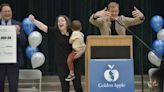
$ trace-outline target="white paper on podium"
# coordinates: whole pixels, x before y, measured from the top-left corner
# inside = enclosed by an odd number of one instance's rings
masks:
[[[17,42],[16,27],[14,26],[0,26],[0,63],[16,63],[17,61]]]

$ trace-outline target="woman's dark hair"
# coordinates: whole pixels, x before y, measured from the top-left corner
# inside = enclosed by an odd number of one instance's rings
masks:
[[[59,17],[63,17],[66,21],[67,25],[67,29],[71,29],[71,22],[69,18],[65,15],[60,15],[56,18],[55,23],[55,28],[59,29],[58,26],[58,19]]]
[[[10,7],[11,9],[11,6],[10,5],[6,3],[2,3],[0,6],[0,12],[1,12],[3,7],[6,6]]]

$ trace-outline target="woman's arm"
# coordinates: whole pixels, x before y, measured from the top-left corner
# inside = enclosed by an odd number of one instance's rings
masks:
[[[47,25],[46,25],[39,21],[35,19],[35,18],[31,13],[28,18],[29,18],[29,20],[33,22],[39,29],[47,33],[48,32],[48,28]]]

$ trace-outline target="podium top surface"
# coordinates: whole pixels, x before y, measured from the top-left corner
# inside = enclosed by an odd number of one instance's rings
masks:
[[[99,61],[97,62],[102,61],[132,61],[134,59],[91,59],[91,61]]]
[[[87,39],[87,46],[96,46],[94,45],[101,46],[132,46],[132,42],[133,42],[132,36],[119,35],[117,36],[88,36]]]
[[[87,39],[102,38],[118,38],[122,39],[120,38],[132,39],[132,36],[130,35],[114,35],[116,36],[112,35],[107,36],[105,35],[106,36],[102,35],[93,35],[95,36],[91,35],[93,36],[88,36]]]

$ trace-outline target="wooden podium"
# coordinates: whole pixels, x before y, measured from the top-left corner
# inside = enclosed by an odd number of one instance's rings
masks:
[[[88,66],[90,59],[132,59],[133,57],[133,49],[132,36],[88,36],[87,39],[87,43],[86,41],[87,46],[85,56],[85,92],[89,92],[88,77],[89,77],[88,72]]]

